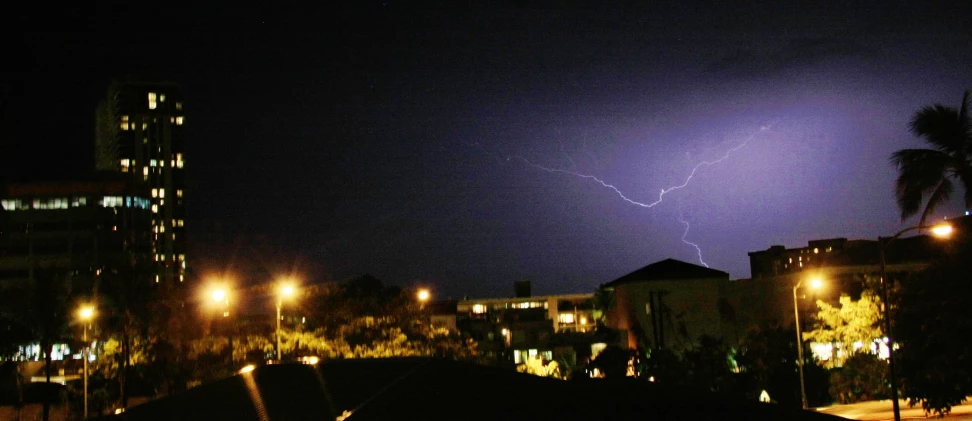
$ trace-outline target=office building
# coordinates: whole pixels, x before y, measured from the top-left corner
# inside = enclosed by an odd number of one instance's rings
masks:
[[[96,111],[95,161],[98,170],[124,173],[134,182],[142,183],[150,190],[151,232],[153,243],[152,257],[156,264],[155,282],[182,282],[185,278],[187,262],[186,249],[186,205],[185,149],[187,140],[185,128],[185,107],[182,89],[176,84],[164,83],[121,82],[112,84]]]

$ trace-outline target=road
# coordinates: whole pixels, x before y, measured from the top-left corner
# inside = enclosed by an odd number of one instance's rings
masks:
[[[825,413],[850,419],[875,421],[880,420],[893,420],[892,400],[882,400],[851,404],[814,408],[819,412]],[[901,400],[900,404],[902,420],[913,419],[938,418],[933,415],[927,418],[921,406],[909,407],[907,401]],[[967,420],[972,421],[972,403],[967,402],[963,404],[952,408],[951,413],[946,419],[952,421]]]

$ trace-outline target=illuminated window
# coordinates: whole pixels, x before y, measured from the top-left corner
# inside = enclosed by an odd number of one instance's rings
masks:
[[[475,314],[484,314],[486,311],[486,306],[482,304],[474,304],[472,308],[472,312]]]
[[[148,175],[149,171],[148,167],[143,167],[143,175]]]
[[[159,275],[155,275],[155,282],[158,283],[159,283]]]
[[[158,189],[152,189],[151,194],[153,198],[159,197],[158,196]]]
[[[819,252],[819,248],[814,248],[813,251],[814,254],[818,254]]]
[[[120,126],[121,130],[128,130],[129,128],[129,117],[126,115],[124,115],[120,117]]]
[[[123,206],[124,202],[124,198],[119,196],[106,196],[101,199],[99,204],[104,207],[109,208],[119,207]]]
[[[20,199],[2,199],[0,202],[4,210],[8,211],[21,210],[26,210],[30,207]]]
[[[177,110],[182,110],[182,103],[178,101],[175,104],[176,111]]]
[[[158,101],[160,102],[164,102],[166,97],[165,98],[165,94],[159,94],[159,98]]]
[[[563,313],[559,314],[559,322],[563,324],[570,324],[574,323],[574,315],[571,313]]]
[[[157,160],[153,159],[151,160],[150,161],[150,166],[152,167],[156,167],[158,162]]]
[[[175,122],[175,118],[174,117],[170,117],[170,123],[174,123]]]
[[[143,131],[147,130],[148,126],[148,123],[144,122],[142,124],[142,129]]]
[[[156,213],[158,212],[158,208],[157,205],[152,204],[151,209],[152,213]]]
[[[176,190],[176,194],[178,198],[182,198],[183,196],[183,191],[181,189],[177,189],[179,190]]]
[[[148,107],[151,111],[151,109],[156,109],[157,105],[156,101],[157,95],[153,92],[149,92],[148,95]]]
[[[143,137],[143,144],[147,144],[148,143],[148,139],[147,137]]]
[[[184,220],[181,220],[181,219],[177,221],[177,226],[182,227],[184,226]]]
[[[71,207],[77,207],[86,206],[87,204],[87,198],[85,197],[76,197],[72,199]]]
[[[178,125],[183,125],[184,119],[184,117],[182,116],[177,116],[175,119],[175,124]]]
[[[165,189],[159,189],[158,192],[158,197],[160,198],[164,198],[165,196]]]
[[[178,257],[179,261],[184,261],[185,259],[185,254],[179,254]]]

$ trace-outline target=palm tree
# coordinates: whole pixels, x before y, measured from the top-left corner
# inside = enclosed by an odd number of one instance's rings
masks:
[[[924,210],[921,214],[919,225],[924,225],[927,217],[933,213],[937,207],[949,201],[957,180],[965,190],[964,201],[966,208],[972,207],[972,121],[969,116],[969,104],[970,92],[966,91],[959,109],[936,104],[924,107],[917,111],[910,122],[910,131],[923,139],[932,148],[926,149],[903,149],[892,154],[890,161],[900,170],[896,185],[896,196],[902,220],[917,214],[924,202]]]

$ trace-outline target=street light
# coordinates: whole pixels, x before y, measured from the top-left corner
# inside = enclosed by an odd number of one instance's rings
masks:
[[[424,309],[426,302],[430,299],[431,295],[429,290],[424,288],[418,290],[416,296],[420,303],[420,307]]]
[[[283,298],[292,296],[294,293],[294,289],[292,285],[284,284],[279,288],[276,306],[276,346],[277,362],[281,362],[281,340],[280,336],[281,322],[281,310]]]
[[[894,342],[893,338],[889,296],[890,282],[887,278],[886,269],[886,249],[887,245],[895,240],[905,233],[911,231],[929,228],[920,224],[919,226],[910,227],[902,230],[890,237],[878,237],[880,260],[880,275],[882,287],[882,298],[884,302],[883,314],[885,323],[885,336],[887,339],[890,384],[894,418],[895,421],[901,421],[900,412],[899,397],[896,382],[896,378],[894,352]],[[936,237],[942,238],[946,238],[951,235],[953,228],[950,224],[942,223],[930,228],[930,232]]]
[[[219,288],[211,290],[210,295],[216,306],[216,311],[222,310],[222,317],[226,319],[223,328],[226,332],[228,343],[230,364],[232,365],[233,361],[233,347],[232,326],[229,325],[229,312],[228,308],[229,304],[229,293],[227,289]],[[215,326],[218,322],[218,316],[216,319],[212,320],[214,337],[216,335]]]
[[[78,312],[79,319],[82,321],[83,327],[83,341],[84,345],[83,352],[83,393],[84,397],[83,402],[83,419],[88,419],[88,369],[89,347],[87,333],[90,321],[94,317],[95,310],[93,306],[88,305],[80,308]]]
[[[808,404],[806,395],[804,373],[804,368],[803,345],[801,329],[797,296],[797,290],[804,283],[802,278],[798,283],[793,286],[793,297],[795,317],[798,357],[798,364],[799,372],[802,407],[804,410],[808,409]],[[822,281],[818,279],[812,279],[810,285],[811,288],[816,289],[822,287]]]

